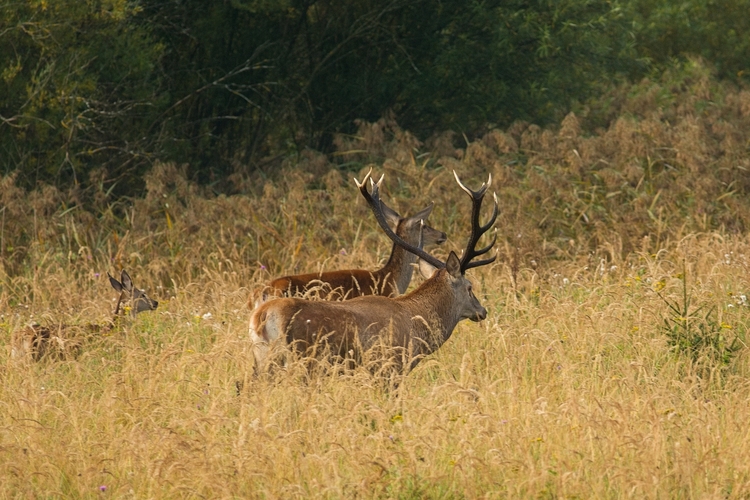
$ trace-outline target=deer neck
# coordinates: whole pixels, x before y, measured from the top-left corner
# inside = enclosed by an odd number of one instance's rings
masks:
[[[378,273],[383,279],[394,284],[398,291],[399,295],[404,294],[408,287],[411,281],[413,270],[413,264],[417,262],[417,257],[413,254],[405,250],[398,245],[394,244],[392,250],[389,260],[385,265]]]
[[[135,310],[135,305],[132,300],[125,299],[121,296],[118,300],[115,310],[109,323],[114,327],[122,324],[125,318],[131,318],[136,315]]]
[[[420,352],[425,355],[433,352],[449,339],[460,318],[451,287],[446,280],[445,271],[441,271],[425,282],[417,289],[402,298],[412,317],[412,336],[420,340]]]

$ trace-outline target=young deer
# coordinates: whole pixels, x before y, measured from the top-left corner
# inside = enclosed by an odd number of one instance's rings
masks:
[[[342,270],[286,276],[275,279],[267,284],[261,292],[261,300],[257,302],[251,299],[251,307],[274,297],[287,297],[302,296],[310,293],[317,298],[332,300],[346,300],[365,295],[397,296],[403,294],[410,284],[413,272],[413,264],[417,261],[417,257],[400,246],[394,243],[389,260],[382,268],[374,271],[359,269]],[[430,214],[433,208],[432,204],[411,217],[404,218],[381,201],[382,214],[389,226],[394,228],[396,234],[410,245],[418,245],[421,240],[423,245],[441,244],[446,241],[446,234],[422,223]]]
[[[81,349],[83,341],[92,335],[108,333],[114,329],[123,315],[134,317],[140,312],[154,310],[158,307],[158,302],[148,297],[144,291],[134,287],[128,273],[122,269],[120,282],[108,274],[109,280],[113,288],[120,293],[112,320],[103,324],[92,323],[81,325],[60,324],[56,326],[43,326],[35,324],[14,332],[11,338],[11,357],[15,359],[31,358],[36,362],[44,357],[52,357],[63,358],[77,355]]]
[[[464,319],[479,321],[486,317],[486,310],[473,294],[471,282],[463,276],[468,269],[492,263],[496,257],[471,262],[477,257],[488,252],[496,241],[479,250],[474,249],[481,236],[491,228],[497,218],[498,208],[496,195],[493,213],[488,223],[481,225],[478,220],[483,198],[492,178],[477,191],[472,191],[465,187],[454,172],[458,184],[472,199],[472,227],[471,234],[462,258],[451,252],[445,263],[405,241],[392,231],[388,225],[379,198],[380,181],[376,184],[370,179],[372,194],[368,193],[366,185],[369,173],[361,184],[354,179],[385,233],[399,246],[420,257],[420,271],[428,268],[432,275],[411,293],[394,298],[379,296],[365,296],[342,302],[308,301],[296,298],[283,298],[267,302],[259,306],[252,314],[249,328],[257,370],[266,369],[273,346],[290,347],[303,356],[313,356],[322,350],[340,358],[353,358],[353,362],[360,362],[363,354],[380,349],[386,349],[385,359],[398,371],[410,370],[424,357],[435,351],[448,340],[458,322]]]

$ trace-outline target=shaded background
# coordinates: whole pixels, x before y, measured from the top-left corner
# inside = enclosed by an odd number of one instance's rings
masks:
[[[2,0],[0,7],[0,173],[16,172],[16,183],[31,189],[41,182],[79,190],[84,196],[100,189],[113,196],[143,194],[143,175],[157,160],[187,164],[187,177],[220,193],[238,191],[238,180],[258,172],[271,175],[286,160],[310,148],[328,155],[342,168],[358,168],[362,163],[334,146],[336,134],[355,134],[358,119],[373,122],[387,115],[429,147],[431,138],[450,136],[456,146],[473,140],[495,127],[507,127],[520,120],[545,126],[559,122],[570,110],[577,111],[584,134],[612,123],[611,92],[624,82],[635,82],[684,65],[688,57],[703,57],[717,80],[746,84],[750,67],[750,1],[721,1],[487,1],[337,0],[325,1],[266,0],[105,2]]]

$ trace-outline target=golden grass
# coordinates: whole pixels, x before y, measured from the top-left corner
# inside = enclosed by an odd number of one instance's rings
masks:
[[[663,497],[744,498],[750,495],[750,433],[747,425],[750,365],[744,351],[725,369],[699,379],[687,359],[669,351],[661,324],[667,309],[654,287],[673,300],[681,296],[678,275],[686,265],[690,291],[696,304],[717,305],[720,322],[744,340],[750,315],[739,297],[748,291],[747,237],[691,234],[657,252],[614,261],[596,256],[551,264],[540,272],[525,267],[515,272],[503,262],[473,276],[489,315],[483,324],[462,323],[447,344],[406,378],[397,390],[387,391],[365,371],[308,380],[296,365],[272,380],[253,380],[245,303],[249,289],[265,277],[250,270],[228,270],[220,260],[206,262],[203,275],[174,287],[172,300],[164,300],[157,311],[140,317],[125,332],[95,341],[77,360],[3,365],[0,390],[0,497],[254,497],[398,498],[515,497]],[[92,279],[96,264],[72,264],[69,271],[51,264],[12,281],[16,290],[30,289],[42,305],[75,319],[106,316],[111,294],[103,277]],[[28,319],[28,311],[17,306],[4,314],[1,339],[6,350],[10,331]],[[143,286],[149,266],[130,269]],[[238,397],[235,382],[245,383]]]

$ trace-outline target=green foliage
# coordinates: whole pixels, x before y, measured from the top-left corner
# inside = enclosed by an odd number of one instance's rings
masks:
[[[750,36],[750,18],[747,14],[750,10],[750,0],[719,1],[715,0],[692,0],[677,2],[666,0],[657,1],[640,1],[631,3],[633,28],[638,35],[639,52],[660,68],[667,64],[674,58],[683,58],[687,55],[699,56],[715,64],[719,77],[747,81],[750,76]]]
[[[415,16],[418,39],[414,38],[414,73],[404,66],[398,74],[405,76],[404,90],[399,97],[398,117],[405,128],[425,133],[447,127],[471,134],[490,123],[507,124],[519,118],[543,123],[561,119],[572,101],[585,99],[598,89],[600,82],[620,73],[632,73],[645,68],[638,61],[627,19],[619,3],[569,0],[561,2],[444,2],[435,16]]]
[[[682,292],[681,301],[670,300],[663,296],[659,290],[656,292],[669,308],[670,314],[663,318],[664,323],[661,328],[667,337],[670,347],[680,354],[688,357],[692,363],[704,371],[708,371],[712,368],[726,368],[741,349],[742,345],[738,337],[734,336],[730,343],[728,332],[730,326],[716,320],[716,305],[709,307],[705,304],[695,308],[690,307],[692,298],[687,289],[687,280],[685,271],[677,276],[682,284]],[[657,288],[663,286],[662,282],[658,282]]]
[[[142,188],[141,175],[156,159],[188,164],[189,177],[222,190],[225,178],[280,164],[280,160],[310,148],[331,153],[336,133],[356,134],[356,119],[373,122],[390,113],[422,140],[451,128],[473,140],[489,128],[523,120],[544,124],[560,120],[571,108],[580,109],[624,78],[634,79],[661,72],[689,55],[699,55],[715,64],[720,78],[746,79],[750,44],[747,13],[750,0],[667,2],[634,2],[579,0],[521,2],[372,0],[368,1],[254,0],[157,2],[153,0],[93,2],[22,0],[0,0],[0,166],[3,172],[20,171],[19,181],[28,188],[41,180],[61,186],[102,185],[120,195]]]
[[[18,169],[26,186],[41,180],[63,185],[88,183],[88,173],[99,167],[108,167],[110,179],[139,176],[144,170],[132,167],[137,158],[152,150],[151,141],[143,136],[144,127],[153,117],[149,115],[159,105],[158,78],[154,71],[162,50],[138,24],[130,22],[140,10],[136,3],[120,1],[97,3],[62,0],[54,2],[24,0],[1,2],[0,10],[0,156],[4,173]]]

